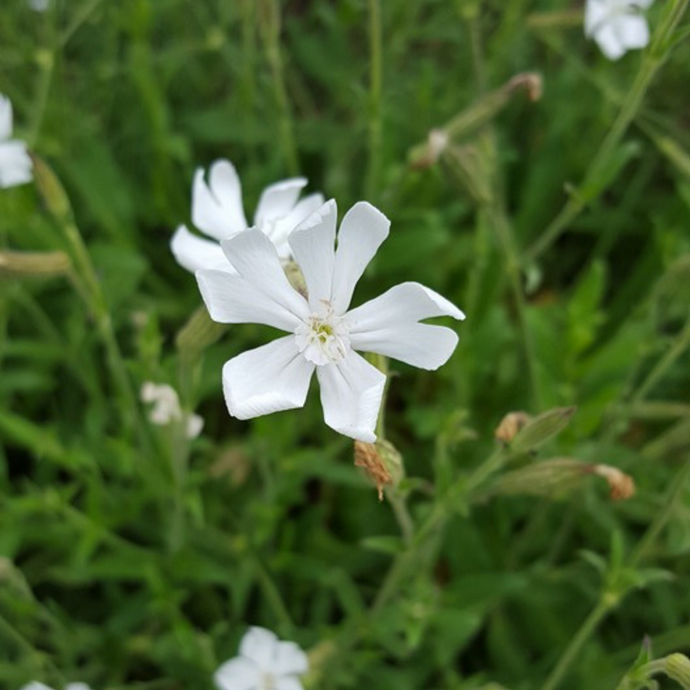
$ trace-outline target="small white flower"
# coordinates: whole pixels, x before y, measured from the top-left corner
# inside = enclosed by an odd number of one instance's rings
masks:
[[[197,228],[216,241],[204,239],[193,234],[183,225],[176,230],[171,242],[171,249],[176,259],[181,266],[193,272],[201,268],[214,268],[232,271],[218,243],[234,236],[248,228],[243,206],[240,180],[234,166],[228,160],[218,160],[211,165],[206,183],[203,169],[198,169],[194,177],[192,196],[192,219]],[[261,229],[273,242],[282,260],[290,259],[290,250],[287,239],[291,230],[323,204],[324,198],[319,192],[299,199],[300,192],[307,183],[307,179],[299,177],[277,182],[264,189],[255,213],[253,226]]]
[[[13,128],[13,115],[11,101],[0,93],[0,188],[7,188],[23,184],[31,181],[33,177],[32,172],[32,162],[29,156],[24,142],[10,139]]]
[[[53,690],[43,683],[39,683],[35,681],[26,685],[21,690]],[[86,683],[68,683],[65,686],[65,690],[92,690]]]
[[[611,60],[618,60],[627,50],[644,48],[648,44],[650,36],[646,18],[642,15],[642,11],[648,8],[654,0],[587,0],[585,11],[585,35],[595,40],[604,54]]]
[[[223,664],[217,671],[214,678],[218,690],[304,690],[298,676],[308,671],[308,660],[306,654],[293,642],[279,641],[276,635],[270,631],[260,627],[252,627],[244,636],[240,644],[239,655]]]
[[[38,12],[45,12],[49,8],[50,4],[50,0],[28,0],[28,3],[31,9]]]
[[[389,220],[366,201],[355,204],[342,219],[335,250],[337,207],[332,199],[299,225],[289,236],[289,245],[306,281],[308,300],[290,286],[274,246],[263,232],[255,227],[220,243],[236,274],[214,269],[196,271],[199,288],[212,320],[224,323],[260,323],[286,331],[290,334],[227,361],[223,369],[223,390],[230,414],[242,420],[304,405],[312,374],[316,371],[326,423],[339,433],[371,444],[375,439],[374,430],[384,390],[385,376],[354,350],[377,353],[432,371],[446,362],[457,345],[458,336],[449,328],[419,323],[423,319],[444,315],[463,320],[465,314],[444,298],[418,283],[403,283],[359,307],[348,312],[355,285],[389,232]]]
[[[174,422],[180,422],[185,416],[181,408],[178,395],[172,387],[166,384],[157,385],[151,382],[145,382],[142,386],[140,394],[143,402],[154,404],[148,416],[152,423],[161,426],[166,426]],[[204,423],[202,418],[195,414],[188,414],[186,418],[186,436],[190,439],[196,438],[200,434]]]

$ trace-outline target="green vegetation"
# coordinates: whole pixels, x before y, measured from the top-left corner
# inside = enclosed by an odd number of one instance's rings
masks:
[[[17,690],[32,679],[60,688],[68,681],[86,681],[96,690],[190,690],[211,688],[213,672],[232,655],[248,625],[262,625],[309,650],[312,668],[304,687],[321,690],[369,687],[402,690],[623,690],[641,687],[647,671],[688,680],[676,652],[690,652],[690,141],[690,15],[687,0],[658,0],[647,13],[653,36],[648,48],[609,63],[582,33],[582,3],[563,0],[330,0],[54,0],[46,13],[34,12],[24,0],[3,0],[0,9],[0,89],[14,104],[15,132],[35,153],[35,183],[0,191],[0,689]],[[253,210],[266,184],[300,173],[344,211],[359,198],[369,200],[391,218],[391,235],[358,285],[354,305],[408,279],[430,286],[464,309],[466,322],[447,322],[462,338],[451,361],[434,373],[391,362],[381,454],[394,480],[379,503],[375,486],[354,464],[353,443],[325,426],[315,385],[304,408],[243,422],[228,416],[221,390],[222,362],[268,340],[261,326],[218,327],[207,320],[194,277],[176,264],[168,244],[179,223],[190,226],[190,190],[194,170],[219,158],[231,159],[241,175],[246,208]],[[179,425],[154,426],[138,392],[146,381],[171,384],[206,424],[200,437],[188,443]],[[493,437],[505,414],[525,411],[502,428],[506,443]]]

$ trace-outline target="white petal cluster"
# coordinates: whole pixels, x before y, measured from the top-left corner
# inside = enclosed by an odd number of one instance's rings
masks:
[[[389,233],[389,220],[366,201],[357,203],[343,216],[335,249],[337,213],[336,202],[331,200],[297,226],[287,240],[307,286],[307,299],[289,284],[275,246],[263,231],[254,227],[220,243],[235,272],[207,268],[195,272],[201,293],[212,319],[222,323],[257,323],[271,326],[289,333],[266,345],[246,352],[226,362],[223,369],[223,392],[230,414],[240,420],[304,406],[312,374],[317,373],[326,423],[341,434],[366,442],[375,442],[375,429],[385,385],[385,375],[355,351],[359,350],[384,355],[430,371],[445,363],[456,347],[458,336],[449,328],[421,323],[422,319],[444,315],[463,320],[465,315],[445,298],[417,283],[402,283],[356,309],[349,310],[355,285]]]
[[[241,642],[238,656],[224,663],[217,671],[214,679],[219,690],[304,690],[298,677],[308,671],[308,660],[306,654],[293,642],[279,641],[276,635],[270,631],[260,627],[251,627]]]
[[[28,3],[31,9],[38,12],[43,12],[47,11],[50,5],[50,0],[28,0]]]
[[[32,172],[32,162],[29,156],[24,142],[11,139],[13,128],[13,114],[11,102],[6,96],[0,94],[0,188],[7,188],[23,184],[31,181],[33,177]]]
[[[195,414],[185,415],[182,411],[176,391],[170,386],[166,384],[155,384],[151,382],[147,382],[142,385],[140,396],[144,403],[154,404],[149,414],[149,418],[152,423],[161,426],[166,426],[174,422],[185,421],[185,431],[187,438],[192,439],[197,437],[201,432],[204,423],[202,418]]]
[[[647,22],[642,12],[650,6],[654,0],[587,0],[585,11],[585,35],[595,40],[605,56],[611,60],[617,60],[629,50],[644,48],[649,42],[650,35]]]
[[[192,193],[192,218],[194,225],[211,239],[204,239],[193,234],[183,225],[176,230],[171,242],[171,249],[178,263],[186,269],[193,272],[201,268],[215,268],[228,271],[233,269],[224,258],[219,242],[230,238],[249,228],[243,206],[241,184],[235,168],[228,160],[218,160],[210,166],[207,181],[203,169],[196,170]],[[300,199],[300,192],[308,184],[305,178],[300,177],[277,182],[264,189],[259,201],[254,218],[253,226],[261,229],[273,242],[282,260],[290,259],[290,248],[287,241],[288,234],[296,225],[320,207],[325,200],[321,194],[313,194]]]

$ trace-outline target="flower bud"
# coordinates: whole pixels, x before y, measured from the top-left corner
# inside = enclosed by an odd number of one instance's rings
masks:
[[[587,475],[591,473],[591,465],[572,458],[557,458],[534,464],[507,473],[499,477],[491,492],[507,495],[521,494],[551,496],[563,493],[568,490],[576,487],[583,482]]]
[[[690,659],[679,653],[675,653],[668,656],[664,659],[664,672],[684,688],[684,690],[690,690]]]
[[[610,498],[614,501],[626,500],[632,497],[635,492],[635,484],[633,478],[614,467],[601,464],[597,464],[592,467],[592,472],[606,480],[610,488]]]
[[[524,411],[509,412],[501,421],[494,433],[494,438],[508,445],[515,437],[521,429],[525,427],[527,423],[531,421],[532,417]]]
[[[69,199],[60,181],[48,164],[36,155],[32,154],[34,176],[37,188],[49,212],[60,222],[65,222],[71,219],[72,211]]]
[[[531,420],[520,430],[511,443],[511,450],[517,453],[524,453],[535,450],[562,431],[569,423],[576,410],[575,406],[566,408],[554,408]]]
[[[377,488],[379,500],[383,501],[383,491],[386,485],[396,486],[404,476],[404,470],[401,455],[389,441],[379,440],[375,444],[371,444],[356,440],[354,445],[355,457],[355,466],[363,469],[365,474],[374,482]]]
[[[192,355],[200,352],[217,341],[225,330],[225,326],[212,321],[205,307],[201,306],[194,312],[185,325],[178,333],[176,337],[176,346],[183,354]]]

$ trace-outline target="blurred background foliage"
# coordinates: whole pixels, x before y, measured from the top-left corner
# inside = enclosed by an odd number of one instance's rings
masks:
[[[690,510],[684,481],[690,459],[689,287],[690,283],[690,42],[678,37],[584,207],[551,244],[529,253],[568,199],[589,193],[579,186],[647,58],[638,52],[610,64],[582,34],[582,3],[563,0],[369,0],[193,0],[53,0],[47,13],[33,12],[24,0],[3,0],[0,10],[0,90],[14,101],[16,134],[50,165],[65,188],[94,270],[95,292],[80,296],[79,271],[34,277],[0,264],[0,687],[11,690],[34,678],[60,688],[66,680],[83,680],[98,688],[209,689],[215,668],[234,653],[247,624],[263,625],[313,651],[309,687],[331,689],[371,685],[398,690],[496,688],[613,688],[649,634],[657,654],[690,650]],[[402,454],[408,478],[398,490],[418,527],[437,515],[427,539],[403,543],[392,508],[353,465],[352,443],[325,427],[315,389],[303,409],[242,423],[227,416],[219,382],[222,362],[265,341],[260,326],[234,326],[201,354],[176,347],[176,336],[201,303],[194,279],[176,264],[167,246],[176,226],[189,221],[193,170],[223,156],[233,161],[239,170],[249,216],[264,185],[299,172],[343,210],[362,197],[379,206],[392,221],[391,235],[357,289],[355,304],[407,279],[425,283],[463,307],[469,318],[457,327],[462,342],[448,365],[432,374],[394,363],[386,412],[387,437]],[[512,461],[517,468],[558,456],[613,465],[634,477],[638,492],[627,502],[611,502],[604,482],[592,480],[554,496],[484,494],[482,501],[451,493],[498,448],[493,431],[507,412],[578,407],[564,431]],[[74,226],[52,214],[33,185],[0,192],[0,234],[4,250],[66,253],[75,261]],[[489,118],[463,132],[435,165],[414,159],[430,133],[525,71],[541,75],[543,96],[515,88]],[[168,429],[150,427],[136,391],[146,380],[171,383],[205,420],[204,434],[189,447]],[[387,568],[405,562],[393,591],[380,595]],[[649,11],[652,28],[672,3],[665,0]],[[575,643],[575,655],[555,680],[552,673]],[[380,55],[371,39],[381,29]]]

